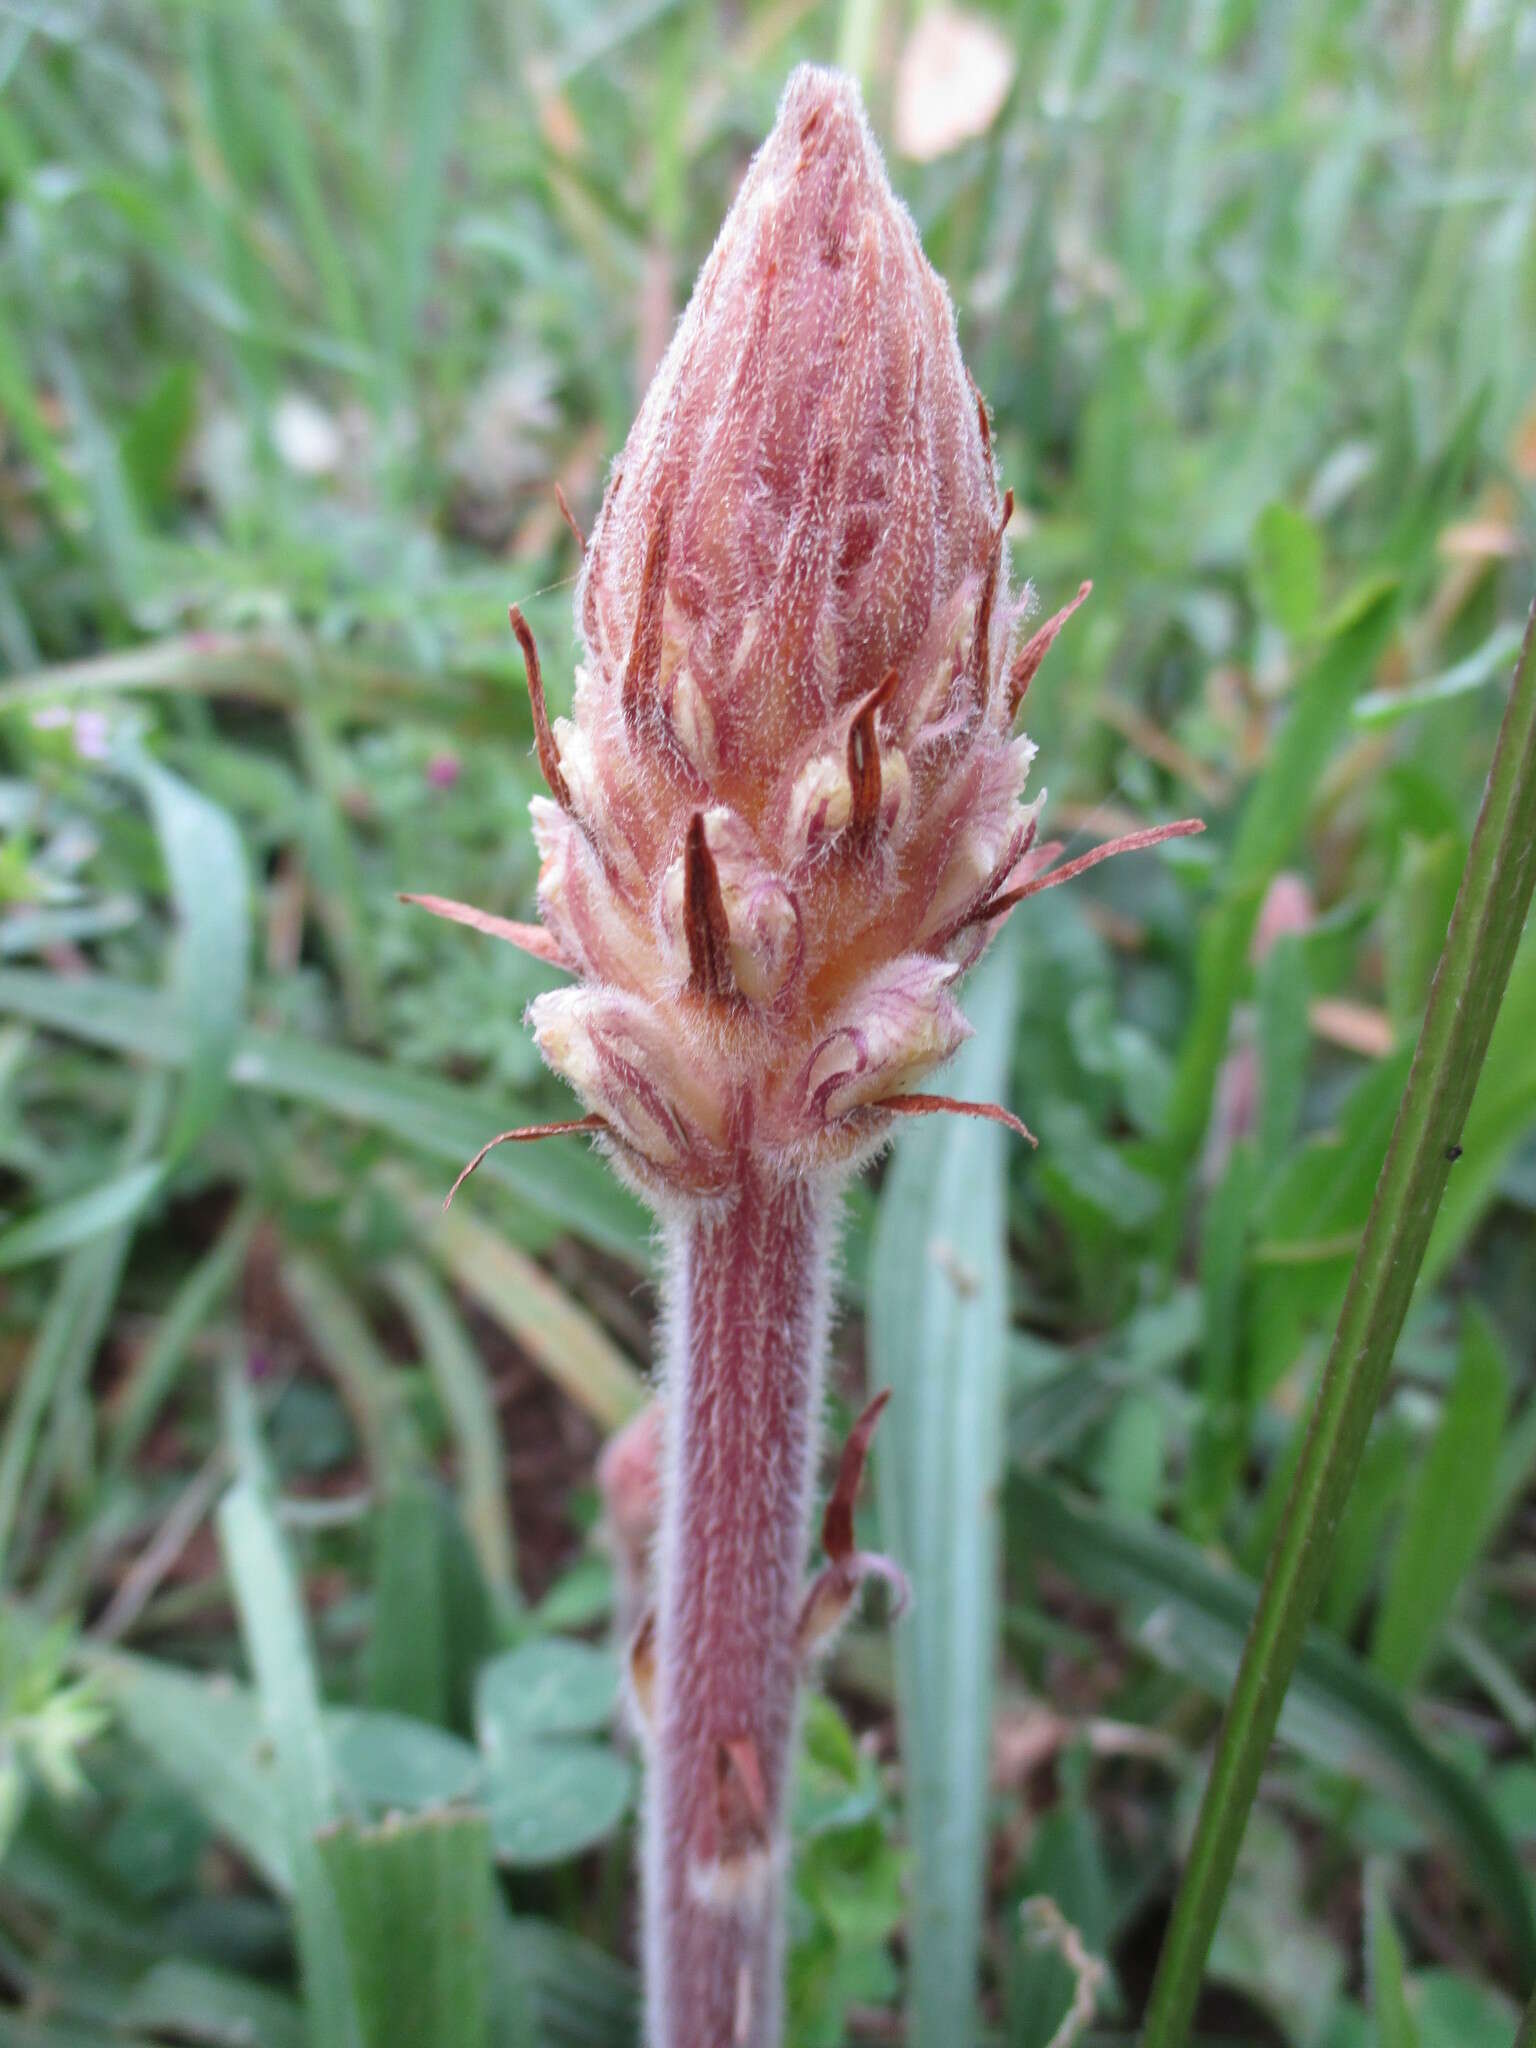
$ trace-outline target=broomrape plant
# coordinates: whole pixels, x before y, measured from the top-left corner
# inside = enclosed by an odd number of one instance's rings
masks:
[[[1033,674],[1087,589],[1029,636],[1008,576],[1009,494],[999,493],[986,409],[961,360],[952,307],[888,181],[851,82],[806,68],[790,79],[773,132],[751,167],[611,476],[578,584],[574,718],[548,721],[533,636],[514,607],[547,794],[531,806],[541,861],[539,926],[518,925],[439,898],[413,899],[572,972],[573,986],[536,999],[528,1017],[546,1061],[572,1084],[587,1112],[571,1122],[503,1133],[491,1144],[587,1130],[654,1208],[668,1244],[660,1535],[630,1658],[648,1765],[643,1872],[648,2033],[652,2048],[772,2048],[780,2034],[785,1802],[798,1686],[872,1574],[900,1583],[897,1567],[854,1547],[853,1500],[882,1396],[852,1431],[822,1527],[826,1565],[807,1583],[807,1543],[840,1184],[887,1141],[899,1118],[954,1110],[1024,1127],[1005,1109],[917,1091],[967,1035],[955,988],[1016,904],[1112,852],[1201,829],[1193,819],[1135,834],[1062,865],[1036,835],[1043,794],[1024,800],[1033,747],[1012,728]]]

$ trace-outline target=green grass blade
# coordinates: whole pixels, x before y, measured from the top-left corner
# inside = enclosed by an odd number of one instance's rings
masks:
[[[408,1403],[406,1378],[388,1357],[352,1295],[318,1258],[294,1251],[282,1260],[283,1288],[334,1377],[339,1393],[363,1448],[374,1485],[385,1496],[424,1464],[424,1454]]]
[[[342,1048],[257,1029],[242,1034],[231,1066],[234,1084],[275,1098],[320,1108],[337,1117],[388,1132],[400,1145],[457,1167],[506,1122],[512,1104]],[[487,1158],[477,1177],[497,1182],[521,1198],[547,1238],[551,1225],[572,1229],[637,1266],[647,1264],[649,1240],[640,1206],[618,1184],[599,1158],[578,1141],[552,1141],[541,1147],[502,1146]],[[100,975],[71,981],[36,970],[0,969],[0,1013],[26,1017],[43,1027],[165,1066],[180,1066],[190,1057],[188,1037],[173,1009],[158,992]],[[466,1213],[475,1196],[466,1193],[453,1213]]]
[[[384,345],[388,374],[397,385],[403,381],[428,278],[432,241],[438,219],[446,160],[467,69],[473,22],[467,0],[444,0],[444,4],[420,11],[404,71],[405,91],[397,134],[406,142],[406,173],[396,200],[397,232],[385,286]]]
[[[110,1317],[128,1255],[132,1234],[131,1217],[77,1247],[64,1262],[17,1390],[10,1400],[0,1452],[0,1580],[10,1577],[11,1551],[26,1486],[39,1483],[32,1459],[37,1433],[62,1392],[82,1386]],[[156,1145],[165,1110],[164,1077],[150,1075],[141,1088],[132,1125],[119,1153],[119,1166],[130,1173]]]
[[[493,1597],[509,1611],[521,1604],[515,1574],[515,1547],[504,1468],[502,1434],[486,1370],[449,1293],[424,1263],[411,1258],[393,1265],[388,1283],[410,1322],[453,1435],[459,1476],[459,1501],[464,1524]]]
[[[497,1931],[498,1976],[526,1988],[537,2018],[537,2038],[544,2048],[634,2048],[638,2035],[638,1997],[634,1972],[586,1940],[549,1919],[503,1915]],[[522,2038],[508,2029],[508,2042],[523,2048]]]
[[[1452,1848],[1470,1879],[1478,1883],[1520,1949],[1536,1955],[1536,1921],[1517,1853],[1480,1787],[1455,1759],[1428,1742],[1392,1688],[1335,1639],[1315,1629],[1305,1637],[1278,1721],[1280,1738],[1319,1767],[1364,1782],[1412,1813]],[[1194,1544],[1166,1527],[1111,1514],[1040,1477],[1011,1474],[1007,1494],[1010,1543],[1021,1563],[1045,1558],[1093,1594],[1118,1606],[1138,1646],[1155,1662],[1221,1700],[1229,1697],[1259,1597],[1252,1582],[1214,1566]]]
[[[1470,1305],[1465,1316],[1460,1355],[1439,1425],[1413,1487],[1377,1617],[1371,1646],[1372,1662],[1388,1681],[1407,1691],[1421,1676],[1460,1584],[1488,1533],[1481,1517],[1467,1507],[1478,1498],[1495,1467],[1504,1433],[1509,1399],[1509,1376],[1496,1333],[1483,1312]]]
[[[122,2019],[130,2027],[156,2036],[164,2034],[208,2044],[210,2048],[302,2048],[304,2036],[301,2016],[292,1999],[255,1979],[177,1957],[168,1957],[147,1970],[125,2002]]]
[[[1176,1076],[1169,1112],[1169,1149],[1175,1160],[1192,1156],[1206,1128],[1216,1076],[1226,1049],[1230,1021],[1246,971],[1250,940],[1264,890],[1303,833],[1312,799],[1323,771],[1349,719],[1353,696],[1362,678],[1369,674],[1388,636],[1392,617],[1392,591],[1386,589],[1336,635],[1295,689],[1287,721],[1245,808],[1225,873],[1225,894],[1203,926],[1197,960],[1195,1005]]]
[[[919,2048],[952,2048],[974,2040],[999,1574],[998,1492],[1003,1462],[1007,1319],[1005,1240],[1008,1138],[991,1123],[936,1117],[901,1135],[881,1203],[871,1264],[869,1299],[872,1385],[893,1389],[876,1454],[881,1541],[912,1578],[913,1610],[894,1635],[913,1859],[911,2037]],[[999,1100],[1006,1094],[1018,971],[1015,949],[1004,940],[974,978],[966,1006],[976,1029],[945,1080],[948,1091],[968,1099]]]
[[[544,1372],[606,1429],[617,1428],[641,1407],[649,1396],[646,1382],[593,1317],[562,1291],[537,1264],[459,1204],[446,1212],[439,1201],[413,1186],[402,1171],[388,1167],[379,1177],[410,1211],[426,1245],[460,1287],[517,1339]]]
[[[317,1842],[318,1831],[339,1819],[340,1805],[298,1583],[261,1482],[247,1470],[220,1505],[218,1528],[247,1649],[277,1763],[275,1787],[293,1885],[296,1922],[312,2048],[359,2048],[343,1932]]]
[[[164,1182],[166,1171],[165,1162],[151,1159],[77,1195],[47,1206],[0,1234],[0,1272],[74,1248],[132,1221]]]
[[[190,1344],[230,1291],[242,1266],[259,1213],[254,1203],[244,1202],[215,1243],[179,1286],[151,1339],[134,1360],[113,1403],[109,1440],[109,1465],[115,1473],[125,1470],[148,1432],[186,1362]]]
[[[181,1094],[166,1143],[172,1162],[185,1154],[214,1120],[226,1092],[230,1064],[243,1022],[250,956],[250,883],[242,840],[228,813],[134,745],[121,749],[120,765],[141,790],[150,810],[166,864],[179,927],[174,973],[176,1000],[185,1022],[188,1046]]]
[[[1375,2022],[1377,2048],[1418,2048],[1418,2033],[1406,1999],[1404,1951],[1390,1909],[1385,1868],[1378,1861],[1368,1866],[1365,1885],[1367,1954],[1372,2010]]]
[[[287,1896],[292,1886],[289,1847],[275,1785],[276,1763],[253,1697],[244,1686],[212,1683],[162,1662],[87,1646],[82,1659],[131,1737],[274,1891]]]
[[[397,2048],[400,2043],[431,2044],[431,2048],[487,2048],[492,1882],[489,1825],[482,1814],[446,1812],[365,1827],[349,1821],[324,1833],[318,1850],[336,1902],[354,1994],[361,2048]]]
[[[1536,618],[1532,614],[1461,886],[1397,1122],[1348,1289],[1307,1439],[1227,1714],[1149,2005],[1144,2048],[1176,2048],[1187,2033],[1209,1947],[1267,1751],[1328,1563],[1331,1545],[1388,1372],[1518,946],[1536,879],[1536,666],[1531,657]],[[1525,1967],[1536,1968],[1536,1936],[1527,1936]]]

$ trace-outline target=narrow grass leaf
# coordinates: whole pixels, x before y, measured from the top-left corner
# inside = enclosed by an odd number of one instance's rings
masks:
[[[175,997],[188,1042],[182,1090],[166,1145],[173,1162],[189,1151],[216,1117],[226,1091],[230,1064],[243,1022],[251,946],[249,876],[240,833],[226,812],[134,744],[119,749],[119,763],[147,800],[164,856],[179,928],[175,957]]]
[[[1014,1472],[1006,1489],[1010,1545],[1019,1566],[1036,1557],[1048,1560],[1090,1592],[1119,1605],[1139,1647],[1156,1662],[1222,1701],[1229,1693],[1260,1596],[1252,1583],[1213,1565],[1196,1546],[1165,1527],[1113,1515],[1041,1477]],[[1421,1818],[1453,1851],[1498,1914],[1519,1952],[1536,1962],[1536,1918],[1519,1858],[1481,1789],[1456,1762],[1425,1739],[1393,1690],[1344,1646],[1320,1631],[1307,1636],[1279,1719],[1280,1738],[1326,1770],[1365,1781]]]
[[[493,1317],[565,1392],[607,1429],[617,1428],[648,1399],[645,1382],[593,1318],[573,1301],[533,1261],[461,1205],[447,1211],[398,1169],[388,1168],[379,1177],[413,1217],[422,1241],[461,1289]]]
[[[1169,1156],[1180,1161],[1193,1155],[1206,1128],[1216,1076],[1226,1048],[1230,1019],[1245,977],[1249,945],[1264,890],[1302,834],[1322,772],[1348,720],[1352,699],[1386,642],[1394,612],[1395,590],[1387,587],[1325,646],[1293,692],[1286,720],[1246,803],[1226,870],[1226,893],[1203,925],[1197,956],[1195,1006],[1185,1037],[1169,1110]]]
[[[1376,2048],[1419,2048],[1418,2031],[1407,2002],[1404,1953],[1391,1912],[1386,1868],[1379,1860],[1367,1865],[1365,1888],[1367,1957],[1372,2011],[1375,2023]]]
[[[1413,1486],[1392,1560],[1371,1643],[1372,1662],[1388,1681],[1407,1691],[1420,1679],[1464,1576],[1478,1554],[1487,1532],[1483,1517],[1467,1509],[1485,1487],[1504,1436],[1511,1379],[1497,1333],[1482,1310],[1470,1303],[1465,1310],[1459,1356],[1438,1427]]]
[[[278,1801],[277,1764],[253,1694],[244,1686],[212,1682],[164,1663],[86,1646],[82,1658],[132,1738],[273,1890],[287,1895],[292,1883],[288,1837]]]
[[[1536,617],[1534,612],[1527,630],[1460,890],[1395,1128],[1344,1302],[1307,1439],[1230,1702],[1151,1997],[1144,2036],[1145,2048],[1174,2048],[1188,2031],[1204,1964],[1266,1755],[1326,1572],[1335,1529],[1354,1479],[1458,1148],[1536,884]],[[1536,1930],[1523,1884],[1518,1942],[1523,1968],[1536,1971]]]
[[[302,1103],[390,1134],[400,1145],[457,1167],[506,1122],[508,1103],[354,1052],[291,1036],[247,1029],[241,1036],[231,1071],[235,1084],[278,1099]],[[640,1267],[649,1260],[649,1239],[640,1207],[586,1147],[574,1140],[537,1149],[503,1146],[487,1158],[480,1175],[503,1185],[524,1204],[524,1229],[538,1243],[565,1227]],[[191,1043],[179,1016],[158,992],[99,975],[69,980],[31,969],[0,969],[0,1013],[23,1017],[47,1029],[172,1068],[186,1064]]]
[[[975,2033],[999,1573],[998,1495],[1005,1442],[1007,1327],[1005,1247],[1008,1138],[989,1122],[936,1118],[900,1136],[877,1220],[869,1283],[871,1385],[893,1389],[875,1455],[881,1543],[911,1577],[914,1606],[894,1636],[909,1824],[913,1846],[911,2037],[919,2048],[949,2048]],[[1018,969],[1015,948],[1006,938],[995,947],[971,984],[967,1008],[976,1030],[947,1074],[950,1093],[982,1101],[1006,1099]]]
[[[0,1234],[0,1270],[7,1270],[69,1250],[133,1220],[163,1184],[166,1173],[165,1163],[156,1159],[137,1166],[82,1193],[51,1204]]]
[[[219,2048],[304,2048],[304,2018],[292,1999],[253,1978],[178,1957],[166,1957],[147,1971],[122,2004],[121,2021],[135,2034],[166,2035]]]
[[[442,1813],[366,1826],[347,1821],[322,1834],[318,1851],[335,1900],[356,2009],[360,2048],[399,2048],[399,2043],[431,2044],[431,2048],[487,2048],[492,1886],[489,1827],[482,1814]]]
[[[73,1250],[62,1266],[16,1391],[11,1396],[0,1446],[0,1581],[12,1577],[12,1547],[22,1515],[23,1491],[30,1484],[34,1493],[49,1482],[45,1461],[33,1462],[37,1432],[61,1395],[83,1386],[110,1318],[131,1244],[131,1218]],[[132,1172],[157,1145],[165,1109],[164,1078],[153,1074],[141,1086],[131,1126],[120,1148],[118,1164],[124,1172]]]
[[[422,1260],[408,1259],[395,1262],[388,1276],[388,1285],[410,1321],[453,1435],[461,1515],[493,1600],[510,1612],[520,1604],[515,1575],[515,1548],[504,1467],[502,1435],[484,1362],[475,1348],[450,1293]]]
[[[262,1487],[250,1476],[239,1479],[220,1506],[218,1528],[266,1727],[276,1755],[276,1797],[292,1879],[297,1930],[312,2048],[360,2048],[341,1924],[316,1840],[317,1832],[338,1819],[340,1803],[296,1577]]]
[[[634,2048],[638,2026],[638,1994],[633,1971],[579,1935],[546,1918],[501,1915],[495,1933],[497,1984],[512,1983],[531,2000],[540,2048]],[[497,2033],[497,2048],[526,2048],[523,2036]]]
[[[119,1473],[127,1467],[173,1390],[187,1360],[192,1343],[233,1287],[251,1240],[258,1213],[252,1201],[242,1203],[211,1249],[193,1266],[172,1297],[150,1340],[133,1360],[113,1401],[109,1426],[109,1463]]]

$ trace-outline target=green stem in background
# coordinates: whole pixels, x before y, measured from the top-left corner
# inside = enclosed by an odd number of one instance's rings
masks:
[[[1536,881],[1536,665],[1531,658],[1535,613],[1528,624],[1484,799],[1399,1114],[1353,1271],[1309,1431],[1223,1726],[1149,2006],[1142,2048],[1178,2048],[1187,2036],[1200,1979],[1278,1716],[1328,1564],[1333,1538],[1384,1386],[1512,965]]]
[[[1536,1987],[1533,1987],[1531,1998],[1518,2028],[1513,2048],[1536,2048]]]

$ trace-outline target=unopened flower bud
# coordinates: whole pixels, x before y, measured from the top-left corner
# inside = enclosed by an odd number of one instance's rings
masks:
[[[555,950],[580,973],[586,992],[540,998],[532,1016],[542,1047],[653,1194],[711,1193],[735,1150],[795,1171],[842,1163],[877,1144],[891,1125],[882,1107],[950,1055],[963,1029],[946,984],[977,957],[1032,876],[1033,815],[1021,801],[1032,749],[1012,736],[1012,710],[1071,607],[1022,637],[1005,536],[1012,501],[997,486],[988,419],[959,354],[952,306],[888,182],[851,82],[806,68],[789,82],[776,127],[750,168],[616,464],[584,555],[576,612],[584,650],[570,719],[548,722],[531,634],[515,608],[549,798],[535,802],[542,912]]]

